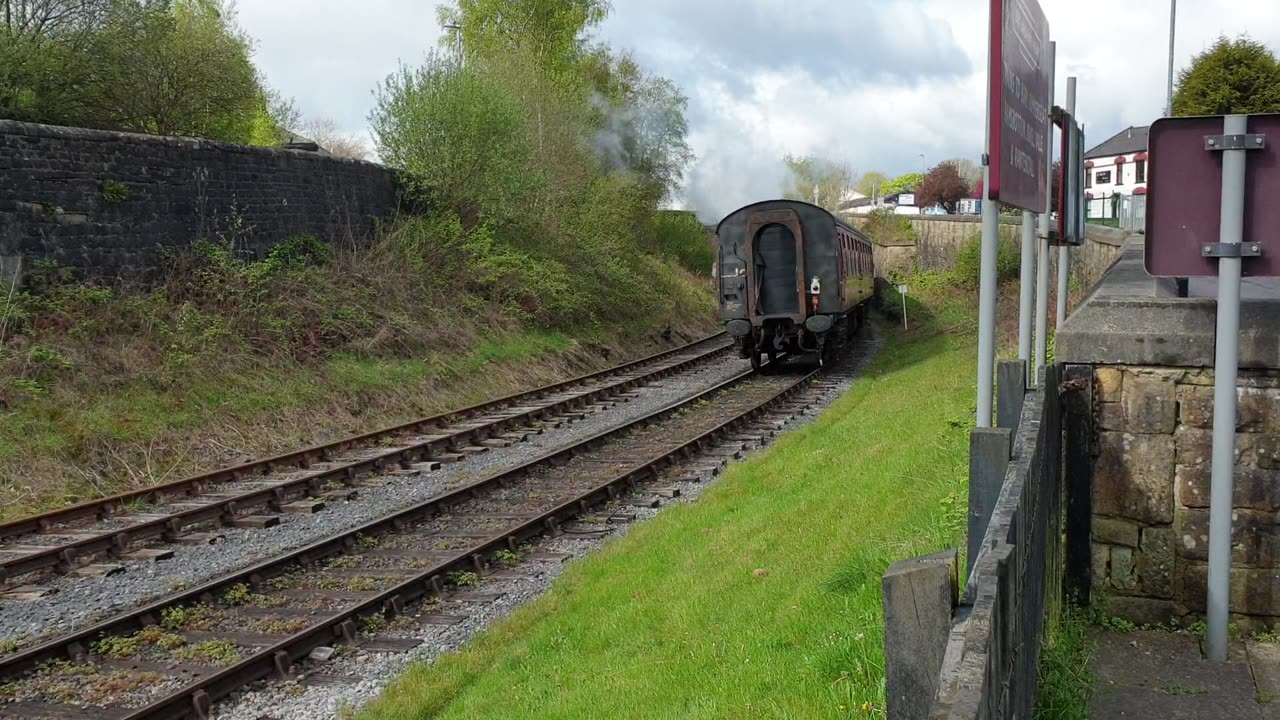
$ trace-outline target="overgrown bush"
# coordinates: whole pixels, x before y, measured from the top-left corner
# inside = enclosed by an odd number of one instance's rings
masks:
[[[892,208],[879,208],[868,214],[868,219],[863,231],[878,243],[884,245],[914,244],[918,239],[917,235],[909,217],[896,214]]]
[[[657,249],[662,252],[678,259],[681,265],[690,271],[703,275],[711,275],[715,255],[712,243],[712,237],[695,214],[687,212],[669,211],[660,211],[655,215],[653,232]]]
[[[949,274],[952,280],[963,287],[972,289],[979,287],[981,271],[981,235],[974,235],[965,244],[957,255],[952,269]],[[1016,242],[1001,236],[997,243],[997,278],[1002,281],[1018,277],[1020,270],[1020,250]]]

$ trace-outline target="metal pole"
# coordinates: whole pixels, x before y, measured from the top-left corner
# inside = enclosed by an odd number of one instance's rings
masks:
[[[993,70],[993,51],[989,32],[987,74],[988,81],[986,108],[984,182],[984,192],[987,196],[982,202],[982,216],[978,334],[978,364],[976,426],[980,428],[992,427],[996,338],[997,264],[999,221],[999,204],[990,199],[991,183],[990,165],[992,161],[991,123],[1001,121],[999,117],[992,117],[990,83]]]
[[[1070,246],[1062,245],[1059,249],[1056,317],[1055,332],[1060,330],[1066,319],[1067,301],[1069,286],[1070,265],[1071,261]],[[1067,82],[1066,111],[1074,119],[1076,111],[1076,77],[1068,77]],[[1064,178],[1068,175],[1065,171],[1069,158],[1063,158]],[[1073,192],[1075,188],[1067,188],[1067,192]],[[1066,210],[1060,207],[1060,212]]]
[[[1172,106],[1173,98],[1174,76],[1174,59],[1176,20],[1176,10],[1177,0],[1171,0],[1169,31],[1168,70],[1168,74],[1167,78],[1168,84],[1167,93],[1166,116],[1173,116],[1173,111]]]
[[[1217,334],[1216,338],[1209,544],[1208,552],[1207,633],[1207,655],[1210,662],[1224,662],[1227,657],[1227,633],[1230,584],[1234,457],[1236,420],[1240,297],[1242,260],[1239,256],[1218,258]],[[1219,243],[1240,245],[1243,236],[1246,150],[1228,150],[1223,152],[1222,190]],[[1247,115],[1228,115],[1224,122],[1224,133],[1230,135],[1247,133]]]
[[[1022,240],[1021,255],[1018,354],[1019,359],[1029,363],[1031,359],[1032,339],[1032,323],[1034,312],[1036,234],[1034,225],[1036,216],[1032,213],[1025,210],[1022,214]]]
[[[1035,292],[1035,341],[1034,362],[1032,368],[1032,383],[1038,380],[1040,368],[1045,364],[1047,355],[1047,328],[1049,239],[1051,227],[1053,148],[1053,124],[1050,122],[1047,132],[1047,148],[1046,159],[1049,178],[1046,189],[1047,212],[1041,216],[1041,237],[1037,245],[1035,267],[1036,271]],[[1052,109],[1054,105],[1056,65],[1056,42],[1050,42],[1048,65],[1050,81],[1047,107]],[[1059,208],[1059,213],[1064,212],[1066,208]]]

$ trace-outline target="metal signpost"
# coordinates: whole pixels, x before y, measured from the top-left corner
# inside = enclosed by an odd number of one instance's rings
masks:
[[[996,330],[997,258],[1000,203],[1032,212],[1045,212],[1047,176],[1045,159],[1048,149],[1045,126],[1048,122],[1048,59],[1049,25],[1037,0],[991,0],[988,57],[988,97],[984,188],[987,194],[983,202],[979,310],[977,427],[992,427]]]
[[[1071,200],[1068,214],[1060,206],[1060,214],[1068,223],[1065,227],[1069,230],[1060,239],[1057,286],[1055,331],[1060,330],[1065,323],[1071,259],[1071,245],[1083,243],[1082,233],[1076,234],[1079,229],[1077,218],[1081,209],[1076,187],[1083,188],[1082,178],[1073,161],[1077,152],[1083,150],[1076,145],[1080,140],[1076,137],[1074,118],[1076,111],[1076,77],[1069,77],[1067,81],[1066,112],[1071,121],[1064,131],[1068,141],[1068,151],[1062,158],[1062,170],[1064,191]]]
[[[907,301],[908,285],[900,285],[896,288],[902,297],[903,317],[904,330],[908,330],[907,311]]]
[[[1035,342],[1034,361],[1032,367],[1032,377],[1038,379],[1041,367],[1046,363],[1047,354],[1048,257],[1051,234],[1051,204],[1052,182],[1046,182],[1046,212],[1041,215],[1040,236],[1037,245],[1036,259]],[[1050,82],[1047,95],[1046,107],[1053,108],[1056,56],[1056,42],[1050,42],[1048,54],[1049,74]],[[1045,164],[1047,177],[1052,175],[1053,152],[1046,152]],[[1046,129],[1046,142],[1048,147],[1052,147],[1053,123],[1049,122]],[[1063,208],[1059,207],[1059,213],[1063,213]]]
[[[1273,199],[1280,196],[1280,169],[1274,144],[1280,140],[1280,114],[1214,117],[1164,118],[1156,121],[1150,129],[1145,264],[1150,275],[1171,277],[1218,276],[1207,598],[1207,658],[1213,662],[1226,661],[1229,603],[1241,281],[1242,276],[1280,276],[1280,252],[1264,247],[1263,241],[1280,220],[1280,208]]]

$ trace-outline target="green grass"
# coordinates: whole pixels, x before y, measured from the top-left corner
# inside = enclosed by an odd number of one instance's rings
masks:
[[[1089,667],[1092,651],[1092,644],[1088,637],[1089,627],[1097,622],[1097,613],[1078,607],[1069,607],[1062,614],[1056,627],[1048,630],[1040,654],[1040,682],[1038,704],[1035,717],[1039,720],[1087,720],[1089,699],[1093,679]]]
[[[211,369],[188,373],[180,382],[158,384],[142,379],[116,386],[104,386],[99,393],[76,398],[73,404],[62,398],[35,398],[0,412],[0,461],[21,462],[23,457],[54,457],[71,447],[94,447],[98,453],[113,445],[144,448],[157,454],[157,463],[149,468],[157,479],[174,479],[191,470],[177,466],[186,456],[157,453],[185,433],[199,434],[207,428],[309,412],[349,398],[353,404],[366,397],[385,397],[413,388],[448,393],[447,380],[475,373],[489,365],[517,368],[519,364],[573,349],[576,340],[564,333],[532,330],[491,336],[478,342],[468,353],[457,357],[443,352],[425,357],[365,357],[343,352],[313,364],[278,361],[240,372]],[[93,483],[83,480],[51,484],[34,493],[0,482],[0,502],[14,496],[18,501],[0,503],[0,521],[86,497],[132,488],[127,473],[119,472]],[[393,422],[389,419],[372,419],[370,429]],[[282,436],[282,447],[305,441]],[[472,398],[458,398],[456,403],[466,404]]]
[[[696,503],[674,507],[570,567],[546,594],[478,636],[460,652],[412,668],[360,716],[368,720],[444,718],[817,718],[880,717],[884,711],[881,573],[897,559],[963,545],[967,438],[973,395],[974,356],[970,339],[938,334],[891,340],[864,378],[811,426],[785,436],[766,454],[733,468]]]

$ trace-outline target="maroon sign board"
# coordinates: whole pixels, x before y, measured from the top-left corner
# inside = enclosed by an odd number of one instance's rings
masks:
[[[1224,135],[1221,116],[1161,118],[1150,127],[1148,146],[1148,177],[1145,240],[1145,263],[1148,274],[1160,277],[1201,277],[1217,275],[1219,258],[1205,256],[1203,244],[1219,242],[1223,152],[1209,149],[1206,138]],[[1242,258],[1243,276],[1266,277],[1280,276],[1280,243],[1270,242],[1280,221],[1280,115],[1278,114],[1249,115],[1247,133],[1265,135],[1265,146],[1245,153],[1245,211],[1243,244],[1262,244],[1262,255]]]
[[[1049,25],[1037,0],[991,0],[990,11],[991,66],[989,76],[990,179],[986,197],[1006,205],[1034,212],[1046,211],[1048,134],[1050,117],[1047,105],[1050,80],[1048,70]]]

